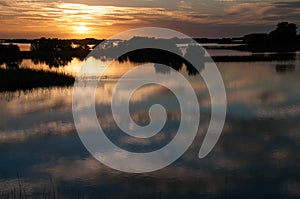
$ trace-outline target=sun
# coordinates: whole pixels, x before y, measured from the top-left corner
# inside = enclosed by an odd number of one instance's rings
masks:
[[[80,25],[78,26],[74,26],[74,31],[75,29],[76,33],[80,34],[84,34],[88,32],[89,31],[88,27],[87,27],[84,25]]]

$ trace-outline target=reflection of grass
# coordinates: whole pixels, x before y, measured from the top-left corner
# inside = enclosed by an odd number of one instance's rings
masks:
[[[17,173],[17,182],[16,186],[14,186],[9,190],[0,192],[0,199],[33,199],[37,198],[42,199],[56,199],[60,198],[58,193],[58,189],[55,185],[51,177],[49,177],[50,183],[49,185],[45,185],[42,191],[40,192],[34,193],[30,191],[28,191],[28,186],[26,190],[26,186],[23,185],[18,172]],[[76,198],[81,199],[79,198],[84,198],[84,195],[79,192],[76,195],[76,197],[72,197],[72,198]]]
[[[56,187],[52,181],[52,179],[50,179],[51,183],[50,185],[44,187],[41,191],[42,192],[37,192],[25,191],[27,190],[23,184],[22,183],[21,179],[18,178],[18,185],[14,187],[11,188],[11,190],[2,192],[0,194],[0,199],[53,199],[66,198],[58,192],[58,188]],[[68,197],[68,198],[72,198],[81,199],[86,198],[84,193],[80,191],[73,191],[75,192]]]
[[[27,90],[39,87],[63,86],[68,86],[73,85],[74,81],[75,81],[74,77],[65,74],[61,74],[53,72],[44,71],[38,70],[40,71],[29,69],[1,69],[0,67],[0,92],[3,91]]]
[[[42,192],[43,193],[39,193],[37,196],[33,196],[32,194],[26,192],[26,191],[19,178],[18,176],[18,184],[17,188],[15,187],[14,187],[9,191],[0,193],[0,199],[27,199],[31,198],[50,199],[55,199],[59,198],[58,195],[57,191],[52,182],[51,180],[51,186],[48,188],[45,187]]]

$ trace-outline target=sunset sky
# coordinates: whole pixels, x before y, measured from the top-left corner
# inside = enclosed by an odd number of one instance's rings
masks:
[[[273,29],[279,21],[287,21],[295,23],[299,26],[300,22],[300,1],[261,1],[253,0],[248,1],[240,0],[236,1],[228,0],[124,0],[35,0],[0,0],[0,38],[39,38],[43,36],[47,37],[68,38],[80,38],[93,37],[101,39],[111,36],[121,31],[139,27],[152,26],[170,28],[181,32],[193,37],[225,37],[240,36],[250,32],[267,32]]]

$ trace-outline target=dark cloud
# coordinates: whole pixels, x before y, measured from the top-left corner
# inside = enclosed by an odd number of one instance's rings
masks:
[[[9,5],[5,2],[0,2],[0,6],[7,6]]]
[[[274,2],[274,5],[276,5],[276,7],[287,8],[292,8],[292,9],[296,8],[300,8],[300,2],[298,1],[294,2]]]

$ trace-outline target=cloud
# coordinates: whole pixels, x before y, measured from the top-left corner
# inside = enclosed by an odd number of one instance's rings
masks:
[[[170,28],[192,35],[207,34],[213,37],[212,33],[217,34],[226,34],[226,31],[241,34],[248,31],[250,27],[258,29],[258,26],[270,27],[280,21],[290,21],[296,23],[300,23],[300,4],[296,2],[247,1],[215,1],[211,2],[181,1],[132,1],[125,4],[121,2],[114,1],[110,3],[102,2],[98,2],[91,0],[82,3],[82,1],[57,1],[53,0],[49,1],[32,1],[26,0],[20,1],[11,1],[5,0],[0,3],[0,16],[1,20],[0,29],[0,35],[14,35],[18,33],[21,35],[53,35],[57,37],[70,37],[81,34],[76,31],[76,26],[86,26],[89,28],[88,37],[106,37],[129,28],[135,28],[143,26],[156,26]]]
[[[293,1],[287,2],[287,1],[285,2],[277,2],[273,3],[278,7],[287,8],[292,8],[292,9],[296,8],[300,8],[300,2],[298,1]]]
[[[187,16],[188,19],[194,13],[189,13],[189,15],[185,15],[183,12],[177,11],[168,11],[167,9],[158,7],[157,8],[141,7],[138,8],[134,7],[101,6],[81,4],[77,3],[48,2],[41,1],[8,1],[0,4],[1,5],[0,10],[1,15],[7,19],[19,19],[36,20],[40,21],[42,18],[44,21],[51,20],[58,21],[58,25],[67,25],[71,23],[78,22],[86,23],[92,25],[103,25],[124,23],[125,20],[128,23],[133,22],[137,20],[150,18],[158,18],[162,16],[168,16],[172,18],[180,20],[184,20]]]
[[[292,21],[298,23],[300,22],[300,4],[295,4],[295,2],[288,2],[282,3],[271,2],[263,1],[265,2],[245,3],[237,3],[233,4],[225,9],[225,17],[227,17],[227,23],[254,24],[262,24],[277,23],[278,21],[285,20]],[[299,17],[297,19],[295,15]],[[228,19],[232,19],[231,21]]]
[[[73,123],[65,123],[58,121],[51,121],[49,122],[45,122],[27,129],[14,130],[0,131],[0,143],[25,142],[23,141],[27,140],[32,139],[32,138],[41,136],[50,135],[65,135],[70,133],[74,133],[75,129]]]

